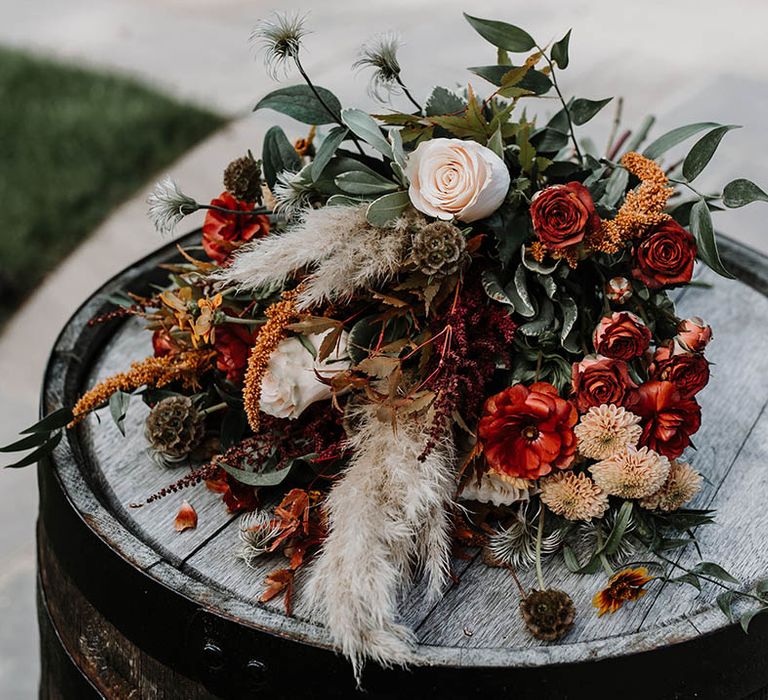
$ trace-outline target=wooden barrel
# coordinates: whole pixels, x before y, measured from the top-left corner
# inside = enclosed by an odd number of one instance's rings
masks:
[[[286,615],[280,602],[258,604],[265,574],[279,565],[279,558],[261,561],[254,570],[236,558],[239,524],[214,493],[199,487],[136,510],[129,507],[185,473],[158,467],[148,458],[142,427],[146,409],[138,399],[129,408],[124,438],[110,419],[90,418],[61,442],[52,457],[39,465],[39,606],[43,659],[42,698],[120,698],[341,697],[355,692],[350,665],[332,649],[326,629],[306,615],[299,584],[293,617]],[[570,574],[561,563],[550,561],[544,570],[548,584],[570,592],[579,612],[573,631],[557,645],[532,640],[520,621],[516,588],[507,571],[485,567],[477,553],[454,562],[456,581],[437,604],[428,605],[419,585],[402,600],[402,617],[419,637],[409,670],[384,670],[369,664],[362,679],[368,697],[465,697],[506,695],[516,698],[745,698],[768,685],[768,615],[755,617],[747,636],[716,608],[715,589],[657,583],[645,597],[612,616],[598,618],[590,602],[602,578]],[[692,286],[677,294],[681,315],[705,315],[717,335],[707,356],[714,362],[710,386],[701,394],[704,420],[692,461],[708,480],[694,506],[717,508],[717,525],[699,529],[703,557],[720,562],[748,587],[768,575],[768,322],[768,262],[764,256],[726,239],[722,241],[723,258],[742,281],[723,280],[704,270],[698,279],[713,288]],[[56,343],[45,378],[42,411],[72,404],[83,388],[151,353],[149,336],[135,319],[88,327],[87,320],[108,308],[107,297],[121,290],[143,291],[164,280],[156,265],[175,256],[170,244],[110,281],[75,313]],[[199,512],[199,527],[177,534],[172,522],[184,497]],[[679,555],[694,562],[694,551]]]

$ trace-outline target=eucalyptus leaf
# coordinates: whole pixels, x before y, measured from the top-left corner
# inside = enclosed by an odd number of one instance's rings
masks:
[[[276,471],[258,472],[250,471],[231,466],[221,462],[216,462],[219,466],[241,483],[251,486],[264,487],[276,486],[283,482],[288,476],[291,470],[292,465]]]
[[[355,195],[376,195],[391,192],[398,189],[398,184],[379,175],[361,171],[353,171],[339,174],[333,182],[345,193]]]
[[[727,208],[739,208],[756,201],[768,202],[768,194],[753,182],[747,179],[741,178],[730,182],[723,188],[723,202]]]
[[[277,89],[264,97],[258,102],[253,111],[268,108],[287,115],[303,123],[314,125],[322,125],[337,122],[341,106],[335,95],[324,88],[315,85],[315,89],[320,96],[322,103],[317,97],[312,89],[307,85],[301,84]],[[326,109],[323,103],[331,110]]]
[[[24,435],[32,433],[46,433],[67,426],[73,419],[73,414],[71,409],[67,407],[63,407],[47,415],[43,419],[21,432]]]
[[[606,184],[605,192],[600,202],[604,206],[610,208],[614,208],[625,193],[629,180],[629,173],[626,169],[617,167],[610,175]]]
[[[21,468],[36,463],[53,452],[55,448],[61,440],[63,432],[58,430],[54,435],[32,452],[23,458],[14,463],[5,466],[4,468]]]
[[[734,584],[740,584],[739,580],[734,577],[721,566],[713,562],[701,562],[691,569],[692,573],[704,575]]]
[[[263,140],[262,153],[262,167],[266,183],[270,188],[274,187],[278,174],[284,171],[297,172],[301,167],[301,160],[295,149],[285,134],[282,128],[278,126],[273,126],[266,133]]]
[[[499,48],[513,52],[526,52],[534,48],[536,44],[535,40],[526,32],[520,28],[504,22],[478,18],[464,13],[464,17],[479,34],[490,43]]]
[[[749,633],[749,627],[751,623],[755,616],[764,611],[768,608],[764,607],[759,607],[748,611],[742,614],[739,621],[742,628],[745,633]]]
[[[734,591],[728,590],[719,594],[716,599],[717,605],[729,621],[733,621],[733,612],[732,607],[734,596]]]
[[[610,102],[614,98],[608,98],[600,100],[592,100],[581,98],[577,98],[571,103],[569,109],[573,123],[577,125],[583,125],[593,118],[602,108]]]
[[[111,395],[108,403],[111,417],[119,430],[124,437],[126,436],[124,423],[130,403],[131,394],[121,391],[117,391]]]
[[[40,445],[50,438],[50,433],[46,432],[40,432],[36,433],[33,433],[22,439],[10,444],[0,447],[0,453],[9,453],[25,451]]]
[[[671,583],[682,583],[689,584],[701,592],[701,584],[698,577],[695,574],[687,573],[680,576],[670,580]]]
[[[733,125],[724,125],[716,128],[710,131],[695,143],[686,157],[683,163],[682,170],[683,176],[690,182],[694,180],[703,170],[710,161],[723,137],[729,131],[740,127]]]
[[[326,203],[326,206],[357,206],[367,201],[367,198],[361,197],[354,197],[342,194],[336,194],[329,197]]]
[[[720,126],[719,124],[712,122],[701,122],[682,126],[667,132],[653,141],[643,152],[644,156],[650,159],[656,159],[663,154],[675,146],[694,135],[704,130]]]
[[[732,279],[734,277],[725,267],[721,261],[717,247],[711,215],[705,199],[701,199],[692,206],[690,217],[691,230],[696,239],[697,247],[699,256],[711,269],[724,277]]]
[[[393,167],[396,165],[403,169],[406,167],[407,158],[403,146],[402,136],[399,129],[391,129],[388,136],[393,155]]]
[[[378,198],[368,206],[366,217],[369,223],[375,226],[383,227],[390,223],[403,213],[410,205],[410,199],[407,192],[403,191],[387,194]]]
[[[324,169],[335,154],[338,148],[348,135],[348,129],[341,127],[334,127],[327,135],[319,147],[311,165],[310,174],[313,181],[317,181],[320,177]]]
[[[550,56],[560,70],[566,69],[569,63],[569,43],[572,30],[569,30],[563,38],[552,45]]]
[[[341,114],[341,119],[349,128],[352,132],[385,156],[390,160],[394,159],[392,147],[383,134],[381,129],[377,122],[367,113],[361,110],[352,108],[343,110]]]

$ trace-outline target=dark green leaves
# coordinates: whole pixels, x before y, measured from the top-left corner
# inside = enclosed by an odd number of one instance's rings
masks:
[[[726,207],[733,208],[738,208],[753,202],[758,201],[768,202],[768,195],[759,186],[747,179],[737,179],[727,184],[724,189],[722,199]]]
[[[331,159],[340,145],[348,134],[348,130],[342,127],[335,127],[327,135],[320,146],[312,163],[310,173],[313,181],[319,179],[325,167]]]
[[[426,116],[434,116],[454,114],[462,112],[467,106],[466,101],[448,89],[437,85],[433,90],[426,102],[425,107],[425,112]]]
[[[342,120],[349,128],[354,133],[389,159],[393,159],[392,147],[383,134],[380,127],[370,115],[358,109],[346,109],[342,114]]]
[[[560,40],[552,45],[551,52],[551,58],[560,70],[567,68],[569,61],[569,43],[572,30],[569,30],[565,36]]]
[[[265,179],[269,187],[273,188],[278,174],[286,170],[294,172],[299,170],[302,161],[280,126],[273,126],[266,132],[263,143],[262,158],[262,165]]]
[[[643,151],[643,155],[650,159],[656,159],[670,149],[692,136],[706,129],[715,128],[721,125],[711,122],[703,122],[686,125],[672,130],[664,134],[655,140]]]
[[[700,562],[689,572],[695,575],[701,575],[727,582],[735,584],[740,584],[739,580],[734,577],[721,566],[713,562]]]
[[[111,395],[108,403],[111,416],[115,424],[123,436],[125,436],[125,431],[124,422],[130,402],[131,394],[121,391],[117,391]]]
[[[327,89],[320,87],[314,87],[322,99],[322,103],[310,87],[302,84],[278,89],[270,93],[260,100],[254,108],[254,112],[260,109],[268,108],[287,115],[303,123],[315,125],[320,125],[337,122],[341,107],[338,99]]]
[[[49,414],[39,422],[20,432],[23,434],[50,432],[57,429],[62,428],[69,424],[73,418],[72,409],[64,407]]]
[[[551,80],[543,73],[532,68],[527,69],[522,75],[518,74],[522,67],[514,67],[507,65],[472,66],[468,70],[499,87],[503,87],[508,90],[516,89],[523,93],[539,95],[545,94],[552,86]]]
[[[613,98],[608,98],[600,100],[590,100],[582,98],[577,98],[569,105],[569,109],[573,123],[577,125],[583,125],[593,118],[602,108],[610,102]]]
[[[374,226],[383,227],[401,215],[410,206],[410,200],[407,192],[394,192],[380,197],[370,204],[367,210],[366,216],[368,221]]]
[[[513,52],[526,52],[535,47],[536,43],[528,33],[518,27],[504,22],[477,18],[464,13],[464,17],[481,36],[496,47]]]
[[[727,278],[733,278],[732,274],[725,268],[720,258],[717,248],[711,215],[705,199],[701,199],[693,205],[690,215],[690,225],[692,233],[695,237],[700,259],[714,271]]]
[[[251,486],[263,487],[276,486],[283,482],[288,476],[291,469],[292,465],[273,471],[267,471],[255,472],[233,467],[222,462],[218,462],[219,466],[241,483]]]
[[[46,435],[46,441],[36,449],[18,461],[9,465],[5,465],[5,468],[21,468],[36,463],[51,453],[60,442],[64,431],[59,430],[53,434],[53,436]]]
[[[723,137],[728,131],[740,127],[733,125],[725,125],[711,130],[696,142],[684,160],[682,171],[684,176],[689,182],[694,180],[703,170],[710,161]]]

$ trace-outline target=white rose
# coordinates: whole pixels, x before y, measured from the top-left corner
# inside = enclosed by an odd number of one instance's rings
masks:
[[[504,201],[510,185],[510,176],[504,161],[491,150],[476,142],[453,139],[438,138],[420,143],[414,152],[409,156],[406,171],[410,181],[409,196],[414,207],[425,214],[440,219],[449,220],[454,217],[462,222],[470,222],[487,217],[494,213]]]
[[[347,333],[343,333],[338,347],[341,352],[334,352],[322,362],[317,361],[297,337],[291,337],[282,341],[271,355],[267,369],[263,379],[260,400],[260,411],[275,417],[295,419],[310,405],[318,401],[331,399],[331,388],[317,379],[316,372],[325,378],[331,378],[336,372],[350,368],[350,363],[346,356]],[[331,330],[325,333],[304,336],[318,352],[323,339]]]

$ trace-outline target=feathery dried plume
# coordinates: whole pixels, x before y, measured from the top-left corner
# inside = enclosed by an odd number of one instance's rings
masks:
[[[700,491],[702,484],[702,476],[687,463],[673,460],[666,480],[659,490],[639,502],[642,507],[652,510],[660,510],[666,512],[674,511],[680,508],[693,498]]]
[[[591,466],[590,471],[596,483],[610,495],[626,498],[643,498],[657,491],[665,481],[670,471],[670,463],[668,459],[646,447],[639,448],[629,445],[618,453]]]
[[[419,221],[414,215],[402,216],[386,229],[372,227],[366,220],[366,205],[358,207],[329,206],[304,212],[300,221],[280,235],[271,235],[243,247],[235,256],[232,265],[214,272],[214,280],[248,290],[285,283],[296,271],[307,268],[313,271],[304,281],[296,303],[301,311],[327,301],[342,301],[350,297],[358,290],[376,286],[393,277],[401,268],[405,260],[412,227]]]
[[[541,500],[555,513],[564,517],[569,520],[588,520],[601,517],[608,507],[608,495],[588,477],[582,473],[577,474],[568,471],[557,473],[541,481]]]
[[[374,36],[361,47],[358,58],[353,64],[353,69],[363,69],[372,68],[373,72],[369,85],[369,94],[379,100],[384,100],[386,96],[399,88],[400,67],[397,53],[402,44],[399,38],[395,33],[388,32]]]
[[[236,555],[245,561],[247,565],[253,566],[254,560],[269,551],[271,542],[282,532],[281,523],[276,519],[272,513],[266,510],[256,510],[246,515],[241,519],[239,533],[239,537],[241,545]]]
[[[489,538],[488,550],[493,560],[517,570],[524,570],[533,566],[536,560],[536,527],[535,522],[538,517],[537,512],[531,520],[528,516],[528,508],[527,504],[514,512],[514,521],[507,528],[499,530]],[[559,551],[563,544],[565,533],[564,529],[558,528],[543,537],[541,547],[541,557],[548,557]]]
[[[308,175],[310,165],[297,172],[293,172],[286,170],[281,172],[277,175],[275,184],[272,190],[275,202],[274,210],[276,215],[283,217],[289,221],[296,218],[309,206],[310,196],[313,190],[313,184],[311,179]]]
[[[157,183],[146,201],[149,206],[148,215],[156,230],[162,234],[170,234],[178,223],[186,216],[197,211],[200,207],[197,201],[182,192],[176,182],[170,176],[166,176]]]
[[[414,640],[412,632],[396,621],[398,596],[411,577],[414,563],[420,564],[430,582],[430,593],[435,596],[442,588],[448,576],[451,525],[448,511],[455,486],[453,440],[449,430],[424,462],[419,459],[430,433],[429,421],[411,416],[400,421],[395,435],[391,423],[378,420],[376,406],[365,406],[354,410],[352,419],[358,430],[348,438],[352,456],[348,467],[332,489],[325,504],[329,530],[319,556],[312,566],[306,588],[313,614],[327,624],[335,642],[352,663],[358,683],[364,661],[371,658],[386,667],[407,662]]]
[[[589,409],[581,418],[578,424],[574,429],[577,439],[579,452],[586,457],[600,460],[608,458],[628,445],[636,446],[642,433],[639,417],[621,407],[611,404],[604,404]]]
[[[270,75],[274,78],[278,77],[280,69],[288,60],[298,60],[301,43],[307,32],[304,26],[307,15],[305,14],[282,12],[275,12],[270,18],[259,21],[252,32],[251,41],[259,44],[264,53],[265,64]]]

